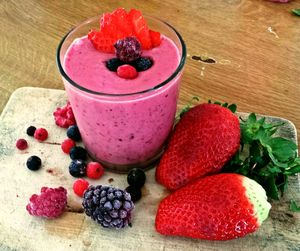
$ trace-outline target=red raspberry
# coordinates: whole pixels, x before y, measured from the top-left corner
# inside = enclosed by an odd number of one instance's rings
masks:
[[[89,186],[89,182],[83,179],[77,179],[73,184],[73,189],[74,193],[80,197],[82,197],[85,191]]]
[[[34,134],[34,138],[38,140],[39,141],[45,141],[48,137],[48,133],[46,129],[44,128],[40,128],[36,129],[36,130]]]
[[[76,124],[75,118],[70,104],[69,101],[65,106],[61,107],[58,107],[54,113],[53,113],[55,120],[56,125],[63,128],[67,128],[72,125]]]
[[[99,179],[104,173],[104,169],[102,165],[100,163],[96,162],[90,162],[89,164],[88,162],[87,169],[87,177],[88,177],[92,179]]]
[[[67,204],[67,191],[64,187],[54,188],[42,187],[41,189],[41,193],[40,195],[34,194],[30,197],[30,201],[27,205],[26,208],[30,215],[37,216],[39,216],[49,218],[55,218],[61,215],[64,211]]]
[[[130,65],[125,64],[120,66],[117,69],[117,75],[122,78],[127,79],[133,79],[137,77],[138,76],[138,72],[137,71],[134,67]]]
[[[18,139],[16,143],[16,147],[20,150],[23,150],[27,148],[28,146],[28,144],[26,140],[24,139]]]
[[[69,154],[71,149],[75,146],[76,146],[75,142],[71,139],[67,138],[69,139],[65,139],[63,142],[62,141],[61,148],[64,153]]]

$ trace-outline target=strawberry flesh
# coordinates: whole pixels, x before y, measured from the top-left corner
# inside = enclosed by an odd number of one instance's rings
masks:
[[[166,235],[186,236],[187,237],[211,240],[228,240],[244,236],[256,230],[260,226],[255,215],[255,210],[246,195],[246,190],[243,185],[243,181],[246,177],[236,174],[218,174],[199,179],[176,191],[161,201],[157,212],[155,224],[156,230],[160,233]]]

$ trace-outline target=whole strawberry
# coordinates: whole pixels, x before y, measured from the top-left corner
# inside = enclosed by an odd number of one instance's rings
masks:
[[[258,228],[267,217],[271,206],[267,201],[266,193],[262,187],[255,181],[241,175],[228,173],[214,175],[199,179],[176,191],[161,201],[157,212],[155,224],[157,231],[162,234],[188,237],[211,240],[227,240],[242,237],[257,230]]]
[[[236,153],[239,148],[240,136],[240,125],[237,117],[228,109],[215,104],[201,104],[193,108],[186,112],[177,125],[171,137],[166,150],[156,170],[156,180],[169,189],[174,190],[179,188],[191,181],[199,177],[219,172],[225,163]]]

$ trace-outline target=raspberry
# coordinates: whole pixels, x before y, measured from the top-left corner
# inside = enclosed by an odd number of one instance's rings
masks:
[[[116,50],[116,56],[122,61],[127,62],[131,62],[137,59],[141,56],[142,52],[141,49],[141,45],[138,40],[134,37],[127,37],[123,39],[119,39],[114,45],[114,46]]]
[[[119,66],[117,70],[117,75],[122,78],[127,79],[133,79],[137,77],[138,76],[138,72],[137,71],[133,66],[125,64],[126,65]]]
[[[18,139],[16,143],[16,147],[20,150],[23,150],[27,148],[28,146],[28,144],[26,140],[24,139]]]
[[[54,188],[42,187],[41,189],[41,193],[40,195],[34,194],[30,197],[30,201],[27,205],[26,208],[30,215],[37,216],[39,216],[49,218],[55,218],[61,215],[64,211],[67,204],[67,191],[64,187]]]
[[[67,131],[67,134],[68,138],[69,138],[75,141],[80,141],[81,139],[81,135],[77,125],[72,125],[74,126],[70,126]]]
[[[29,126],[26,131],[27,135],[32,136],[34,136],[35,130],[36,132],[36,127],[32,126]]]
[[[37,156],[32,156],[30,157],[29,157],[26,163],[27,168],[33,171],[35,171],[39,169],[40,169],[42,163],[40,158]]]
[[[96,179],[100,178],[103,174],[104,173],[104,169],[102,165],[100,163],[96,162],[90,162],[89,164],[88,162],[87,169],[87,177],[91,178],[92,179]]]
[[[67,154],[69,154],[71,149],[74,147],[75,147],[75,142],[71,139],[67,138],[69,139],[66,139],[62,142],[61,147],[62,151]]]
[[[85,191],[89,186],[89,182],[83,179],[77,179],[73,184],[73,189],[74,193],[80,197],[82,197]]]
[[[34,137],[36,139],[39,141],[45,141],[48,137],[48,133],[46,129],[44,128],[39,128],[35,130]]]
[[[67,128],[72,125],[76,124],[75,118],[70,104],[68,101],[66,105],[62,107],[58,107],[54,113],[53,113],[55,120],[56,125],[63,128]]]
[[[161,34],[158,32],[151,30],[149,30],[150,35],[153,48],[154,47],[156,47],[160,45],[161,43]]]

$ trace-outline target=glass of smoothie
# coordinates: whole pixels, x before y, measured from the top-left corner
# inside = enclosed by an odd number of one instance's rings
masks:
[[[97,51],[87,37],[88,32],[99,27],[100,16],[96,16],[80,23],[65,36],[60,43],[57,52],[57,61],[58,67],[82,137],[83,143],[91,158],[100,162],[106,167],[116,172],[127,172],[132,168],[137,167],[145,169],[159,159],[169,134],[173,127],[182,72],[186,56],[185,44],[180,35],[170,24],[153,17],[145,16],[149,28],[157,30],[161,33],[161,44],[157,47],[142,51],[142,57],[151,57],[153,64],[151,68],[138,74],[134,79],[122,79],[114,72],[108,70],[105,62],[116,56],[111,53],[104,53]]]

